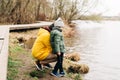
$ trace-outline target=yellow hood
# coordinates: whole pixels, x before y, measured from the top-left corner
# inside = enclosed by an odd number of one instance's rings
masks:
[[[51,53],[52,49],[50,43],[50,34],[47,30],[40,28],[40,29],[38,33],[37,39],[36,39],[32,48],[32,53],[33,57],[37,58],[35,59],[43,60]]]

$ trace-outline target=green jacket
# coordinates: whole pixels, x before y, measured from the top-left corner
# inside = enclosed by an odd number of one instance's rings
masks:
[[[59,53],[57,52],[65,53],[65,48],[64,41],[62,33],[62,30],[56,27],[54,27],[50,34],[50,41],[52,48],[53,53]]]

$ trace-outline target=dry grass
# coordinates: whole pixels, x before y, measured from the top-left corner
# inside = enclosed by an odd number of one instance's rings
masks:
[[[64,59],[64,68],[69,72],[67,73],[73,72],[71,73],[76,73],[85,74],[89,72],[89,68],[88,65],[84,64],[80,64],[67,59]]]
[[[66,54],[65,57],[65,58],[70,60],[73,61],[79,61],[80,59],[80,53],[68,53],[70,54]]]
[[[69,38],[74,36],[76,31],[75,28],[75,24],[71,23],[72,24],[68,24],[68,22],[64,20],[65,25],[63,29],[63,31],[64,37],[68,37]]]

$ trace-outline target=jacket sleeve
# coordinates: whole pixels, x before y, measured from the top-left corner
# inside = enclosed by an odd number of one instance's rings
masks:
[[[54,34],[52,30],[50,34],[50,39],[51,47],[54,48]]]
[[[52,31],[51,33],[51,37],[50,41],[51,39],[51,44],[53,52],[53,53],[57,53],[60,52],[60,38],[59,34],[55,31]]]
[[[62,38],[63,42],[63,48],[64,52],[66,52],[64,40],[63,36]]]

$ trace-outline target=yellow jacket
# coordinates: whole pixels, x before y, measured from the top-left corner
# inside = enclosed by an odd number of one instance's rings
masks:
[[[47,30],[40,28],[39,32],[38,33],[37,39],[36,39],[32,48],[32,53],[33,57],[34,57],[39,60],[43,60],[51,53],[52,49],[50,43],[50,34]]]

